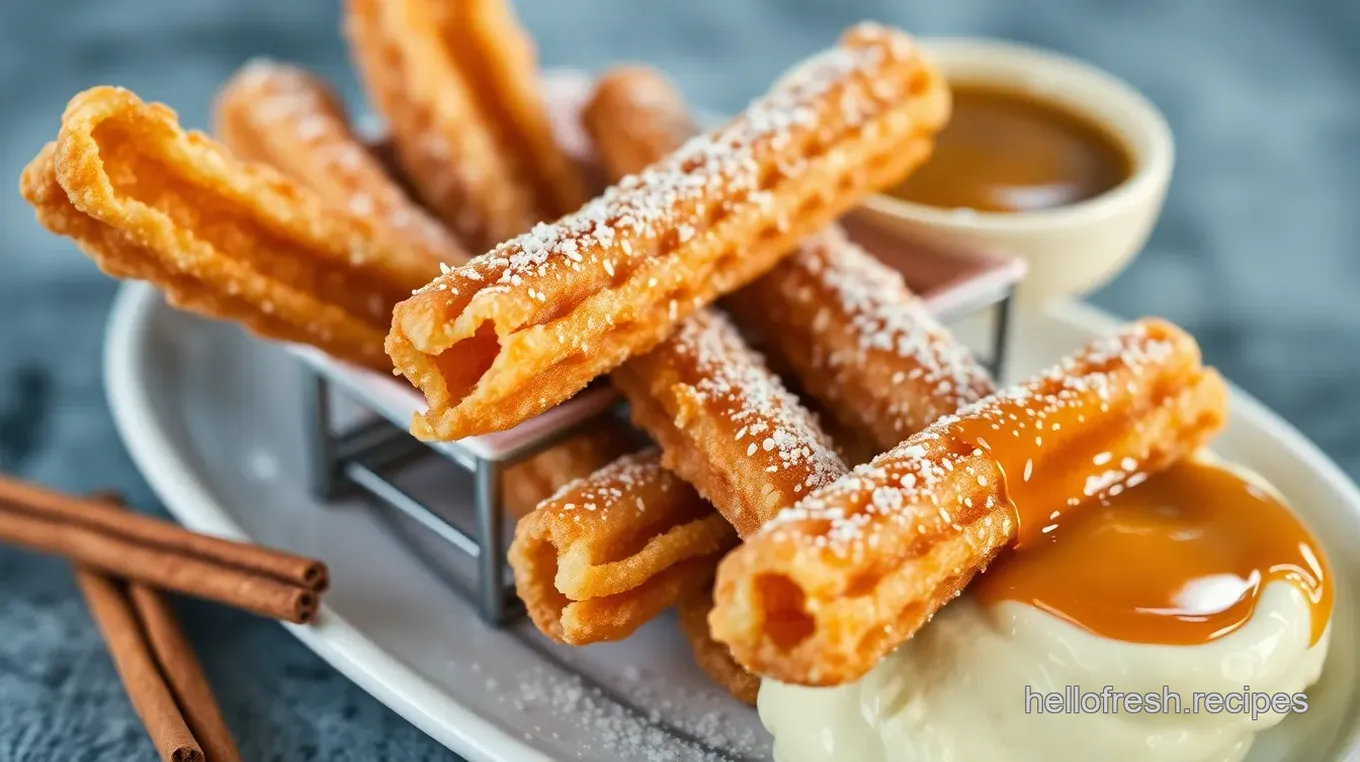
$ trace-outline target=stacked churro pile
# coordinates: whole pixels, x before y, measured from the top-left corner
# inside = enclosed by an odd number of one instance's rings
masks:
[[[252,63],[226,86],[219,101],[217,132],[226,145],[180,129],[171,111],[121,90],[95,89],[73,99],[57,136],[24,173],[23,191],[49,229],[73,237],[107,272],[157,283],[177,305],[406,377],[429,402],[411,428],[421,438],[449,440],[510,428],[570,398],[607,373],[656,447],[633,453],[627,432],[603,428],[568,442],[508,477],[526,511],[509,552],[518,590],[538,628],[559,642],[582,644],[622,638],[673,605],[701,666],[740,697],[753,701],[757,674],[810,685],[852,680],[920,627],[1016,536],[1022,500],[1067,510],[1189,453],[1222,422],[1225,389],[1181,330],[1160,321],[1139,321],[1024,385],[999,392],[976,360],[931,317],[898,275],[851,242],[835,222],[866,195],[899,182],[926,158],[949,113],[949,89],[906,34],[870,23],[853,27],[829,50],[799,65],[724,127],[702,135],[677,92],[657,73],[631,66],[602,77],[581,119],[613,184],[590,201],[579,169],[553,140],[527,36],[496,0],[349,0],[346,26],[374,106],[386,118],[401,175],[390,175],[354,136],[333,93],[314,77],[284,64]],[[1096,453],[1133,465],[1118,474],[1092,473]]]

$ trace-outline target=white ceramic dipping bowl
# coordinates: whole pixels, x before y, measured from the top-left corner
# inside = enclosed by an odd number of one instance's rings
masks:
[[[1029,274],[1017,291],[1021,302],[1032,304],[1058,297],[1083,295],[1108,282],[1123,269],[1142,248],[1162,208],[1174,161],[1173,139],[1165,120],[1155,106],[1128,84],[1088,64],[1028,46],[997,40],[968,38],[922,39],[922,47],[949,81],[1017,91],[1058,106],[1101,126],[1124,147],[1131,160],[1132,175],[1118,186],[1093,198],[1058,208],[1009,213],[931,207],[880,194],[868,199],[857,214],[884,228],[924,226],[964,238],[977,245],[1008,250],[1028,260]]]

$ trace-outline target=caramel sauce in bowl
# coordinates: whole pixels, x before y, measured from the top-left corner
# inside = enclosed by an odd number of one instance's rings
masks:
[[[1096,197],[1117,187],[1132,175],[1133,161],[1117,138],[1100,125],[1055,104],[1016,91],[955,82],[951,120],[937,139],[931,158],[889,194],[903,200],[936,208],[1016,213],[1067,206]]]
[[[1023,304],[1086,294],[1112,279],[1141,249],[1161,211],[1175,158],[1171,131],[1157,108],[1128,84],[1086,63],[1024,45],[988,39],[928,39],[921,42],[925,54],[955,89],[955,116],[936,141],[936,154],[898,188],[868,198],[856,213],[865,222],[890,231],[934,230],[978,246],[1012,252],[1028,261],[1029,275],[1016,291]]]

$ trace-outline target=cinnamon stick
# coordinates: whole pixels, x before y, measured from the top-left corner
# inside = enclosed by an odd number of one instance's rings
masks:
[[[164,597],[145,585],[134,583],[128,586],[129,597],[166,682],[190,731],[206,754],[208,762],[240,762],[241,757],[197,658]]]
[[[317,594],[312,590],[155,546],[143,545],[86,527],[8,510],[8,506],[0,505],[0,540],[55,555],[131,581],[139,582],[160,589],[218,602],[268,617],[296,623],[306,623],[314,618],[318,603]]]
[[[91,570],[77,567],[76,578],[94,619],[107,645],[114,664],[131,702],[164,762],[205,762],[204,752],[195,739],[162,677],[159,666],[142,632],[133,609],[120,584]]]
[[[168,522],[122,510],[98,499],[81,499],[0,477],[0,541],[61,556],[106,573],[156,588],[214,601],[269,617],[302,624],[314,619],[328,575],[324,563],[299,556],[198,534]]]
[[[16,480],[0,476],[0,503],[17,512],[82,526],[144,545],[167,548],[184,555],[189,555],[263,575],[317,592],[324,591],[329,583],[328,571],[323,562],[286,552],[189,531],[173,523],[119,509],[97,500],[84,499]]]

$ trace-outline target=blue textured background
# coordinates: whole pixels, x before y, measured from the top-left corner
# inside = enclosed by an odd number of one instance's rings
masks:
[[[1254,0],[1092,0],[901,2],[862,0],[522,0],[521,12],[540,41],[544,63],[598,69],[619,58],[651,61],[671,72],[694,102],[715,110],[737,108],[792,60],[830,42],[841,27],[862,17],[892,21],[922,35],[963,34],[1008,37],[1084,57],[1132,82],[1165,111],[1177,138],[1179,159],[1165,216],[1143,257],[1094,301],[1124,315],[1160,312],[1198,334],[1209,360],[1305,431],[1354,476],[1360,473],[1360,254],[1360,2]],[[204,126],[211,92],[240,62],[257,53],[297,60],[333,78],[357,102],[333,2],[270,0],[5,0],[0,5],[0,174],[13,187],[23,163],[54,133],[66,98],[90,84],[122,84],[176,107],[189,125]],[[116,486],[145,508],[160,510],[116,438],[100,385],[101,328],[115,287],[67,243],[41,231],[12,190],[0,199],[0,469],[77,492]],[[64,564],[0,548],[0,760],[150,760],[154,754],[124,696]],[[452,759],[449,754],[342,678],[273,624],[203,605],[184,604],[188,627],[248,760]]]

